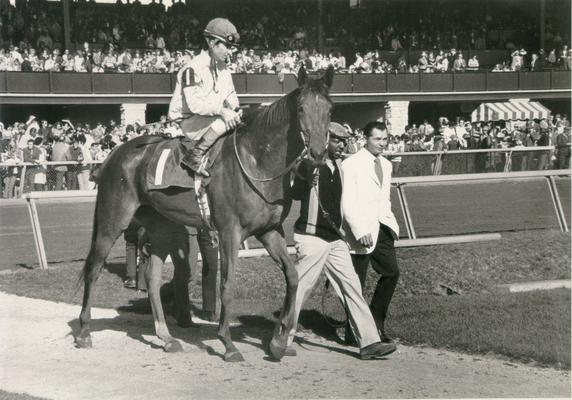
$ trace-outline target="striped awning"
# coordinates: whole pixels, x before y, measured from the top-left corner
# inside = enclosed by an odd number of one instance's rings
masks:
[[[476,109],[472,112],[471,117],[472,122],[483,121],[483,122],[505,120],[514,120],[537,119],[548,118],[552,112],[538,102],[528,101],[508,101],[510,102],[487,103],[483,103]]]

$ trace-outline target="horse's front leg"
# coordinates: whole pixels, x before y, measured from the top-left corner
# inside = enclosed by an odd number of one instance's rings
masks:
[[[225,346],[225,351],[224,360],[231,362],[240,362],[245,360],[242,355],[232,342],[230,330],[230,322],[232,314],[232,308],[235,280],[235,269],[237,261],[241,238],[241,235],[238,228],[232,228],[220,232],[221,271],[221,311],[219,325],[218,336]]]
[[[162,269],[168,251],[166,246],[157,246],[157,243],[152,243],[151,248],[151,253],[148,267],[145,276],[147,281],[148,295],[151,305],[156,334],[160,340],[165,343],[163,348],[165,352],[179,352],[183,351],[181,344],[175,339],[171,335],[167,327],[163,309],[160,296],[160,289],[162,282]]]
[[[282,229],[267,232],[258,238],[264,245],[271,256],[281,267],[286,279],[286,294],[283,307],[279,318],[276,323],[273,337],[270,343],[270,351],[273,357],[279,360],[284,356],[286,350],[288,339],[288,335],[295,323],[294,319],[295,311],[296,292],[298,285],[298,276],[294,264],[287,251],[287,244]]]

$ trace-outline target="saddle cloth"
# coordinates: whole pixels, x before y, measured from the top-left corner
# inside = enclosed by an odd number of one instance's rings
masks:
[[[166,139],[158,144],[154,152],[148,165],[146,176],[146,181],[148,190],[159,190],[171,187],[177,187],[189,189],[194,189],[194,179],[189,170],[180,165],[186,151],[186,147],[192,147],[196,141],[185,138],[175,138],[173,139]],[[208,169],[216,159],[222,147],[223,140],[218,140],[212,147],[207,154],[209,160],[207,164]]]

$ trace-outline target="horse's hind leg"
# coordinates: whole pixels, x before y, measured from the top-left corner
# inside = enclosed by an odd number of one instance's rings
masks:
[[[218,336],[225,346],[225,350],[224,361],[237,362],[244,361],[243,357],[232,341],[230,331],[230,323],[235,281],[235,269],[237,261],[241,238],[240,232],[231,228],[220,232],[221,270],[221,311],[219,325]]]
[[[286,294],[283,307],[279,318],[276,323],[274,334],[269,346],[269,349],[273,357],[279,360],[284,356],[287,345],[288,335],[294,324],[294,314],[297,286],[298,288],[298,276],[294,264],[287,251],[287,244],[282,231],[272,230],[258,237],[265,247],[271,256],[281,267],[286,279]]]
[[[82,308],[80,315],[80,333],[75,337],[76,346],[82,348],[87,348],[92,346],[90,332],[91,310],[91,304],[94,287],[106,259],[113,245],[122,232],[128,227],[138,206],[136,201],[123,198],[120,205],[112,202],[102,202],[98,196],[95,213],[91,246],[83,270],[84,290]]]

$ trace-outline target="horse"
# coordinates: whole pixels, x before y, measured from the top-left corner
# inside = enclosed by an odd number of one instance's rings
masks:
[[[206,189],[208,195],[212,220],[219,234],[221,261],[221,311],[217,335],[225,347],[224,361],[233,362],[245,361],[232,340],[229,326],[232,313],[235,272],[240,244],[250,236],[255,236],[264,246],[275,262],[280,266],[286,280],[286,295],[269,346],[270,355],[279,361],[284,356],[289,332],[295,322],[293,313],[298,280],[293,261],[288,254],[282,223],[288,215],[292,201],[290,194],[290,174],[303,156],[317,164],[325,162],[329,126],[333,104],[329,96],[334,74],[331,66],[320,78],[309,78],[303,66],[297,76],[298,87],[269,106],[261,107],[245,120],[244,126],[224,138],[219,155],[211,166],[211,180]],[[80,316],[80,329],[75,338],[76,347],[87,348],[92,346],[90,331],[91,307],[95,283],[103,267],[106,258],[115,241],[135,216],[146,226],[159,216],[182,225],[203,227],[203,220],[197,211],[184,206],[193,203],[195,194],[192,189],[172,188],[161,190],[148,190],[145,184],[145,174],[152,154],[161,138],[150,136],[142,136],[127,142],[113,151],[101,167],[90,249],[81,274],[84,285],[83,301]],[[149,269],[148,291],[158,336],[166,341],[165,351],[177,351],[181,346],[169,336],[163,313],[159,292],[161,277],[160,268],[166,257],[167,251],[153,255],[156,260]]]

